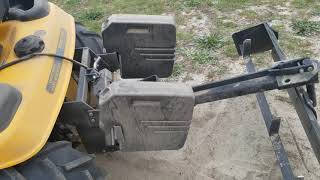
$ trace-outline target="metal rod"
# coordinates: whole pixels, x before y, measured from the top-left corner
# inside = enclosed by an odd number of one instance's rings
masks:
[[[283,179],[286,180],[292,180],[296,179],[294,175],[288,159],[288,157],[283,145],[280,137],[279,134],[274,134],[270,136],[270,137],[276,157],[280,167],[282,174]]]
[[[245,95],[277,89],[278,88],[277,83],[274,77],[266,76],[264,77],[258,78],[245,81],[226,85],[206,90],[195,92],[195,104],[199,104],[216,101]]]
[[[249,79],[259,78],[260,77],[268,75],[269,71],[267,70],[263,70],[265,71],[261,71],[258,73],[251,73],[244,75],[237,76],[232,78],[221,80],[223,81],[216,81],[210,82],[195,86],[193,86],[193,91],[196,92],[213,88],[230,84],[237,82],[245,81]]]
[[[264,93],[257,93],[256,96],[261,112],[267,128],[269,136],[270,135],[271,135],[279,132],[280,124],[280,119],[274,119],[272,115],[271,111]],[[249,39],[247,40],[245,40],[243,44],[243,57],[246,63],[246,68],[249,73],[253,73],[257,71],[256,70],[251,58],[250,54],[251,48],[251,40]]]

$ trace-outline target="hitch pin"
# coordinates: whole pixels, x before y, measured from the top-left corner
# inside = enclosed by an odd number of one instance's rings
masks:
[[[101,57],[100,56],[96,58],[95,59],[93,66],[94,70],[98,70],[99,64],[101,60]]]
[[[98,72],[99,62],[100,64],[101,58],[100,56],[94,59],[95,60],[93,64],[93,71],[92,72]],[[93,77],[92,75],[93,80],[96,80],[98,77],[94,74],[96,73],[93,73]]]

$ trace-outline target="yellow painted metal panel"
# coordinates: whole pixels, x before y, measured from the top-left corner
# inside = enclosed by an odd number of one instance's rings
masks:
[[[0,83],[7,83],[21,91],[22,95],[22,101],[13,119],[8,127],[0,133],[0,169],[13,166],[27,160],[37,154],[45,144],[52,130],[64,100],[67,91],[72,69],[72,63],[50,57],[41,56],[25,62],[15,65],[4,70],[0,71]],[[13,48],[16,42],[26,36],[34,34],[42,37],[45,43],[45,48],[44,53],[56,53],[60,50],[65,57],[73,58],[75,45],[75,27],[73,17],[63,11],[56,6],[50,3],[50,14],[46,17],[37,20],[26,22],[10,21],[0,24],[0,42],[3,47],[3,52],[0,59],[9,62],[17,58],[15,55]],[[61,61],[61,67],[58,65]]]

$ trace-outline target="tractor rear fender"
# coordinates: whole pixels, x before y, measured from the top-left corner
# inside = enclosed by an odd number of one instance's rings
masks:
[[[13,97],[12,105],[19,107],[14,111],[10,111],[9,118],[10,123],[5,125],[5,128],[0,129],[0,169],[6,168],[16,165],[29,159],[39,152],[46,143],[49,136],[53,128],[65,98],[72,71],[72,63],[56,58],[42,56],[40,57],[35,57],[29,61],[23,62],[7,68],[0,71],[0,84],[4,84],[17,93],[8,92],[8,96]],[[63,11],[53,4],[49,3],[50,13],[45,17],[35,20],[22,22],[14,20],[7,21],[0,24],[0,42],[2,49],[0,56],[0,64],[11,62],[18,58],[15,53],[14,48],[17,42],[25,37],[32,35],[40,37],[44,42],[45,47],[42,53],[51,53],[56,54],[70,58],[73,58],[75,46],[75,25],[73,17]],[[3,96],[3,92],[0,92],[0,96]],[[4,111],[0,108],[0,114]],[[13,95],[18,94],[18,96]]]

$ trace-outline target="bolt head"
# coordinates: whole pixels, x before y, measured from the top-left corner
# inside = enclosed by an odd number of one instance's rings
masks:
[[[91,111],[89,114],[90,117],[93,117],[93,113]]]
[[[96,120],[95,119],[91,119],[91,122],[94,123],[95,123]]]
[[[312,67],[308,67],[308,71],[310,72],[314,70],[314,68]]]
[[[304,69],[302,68],[300,69],[299,70],[300,73],[304,73]]]

